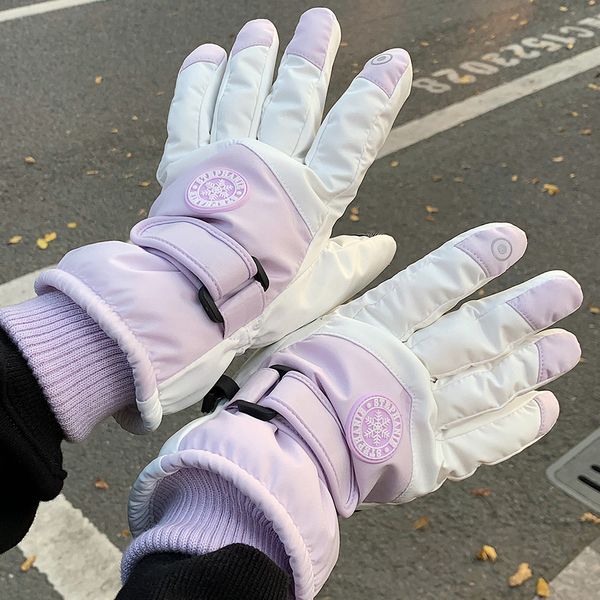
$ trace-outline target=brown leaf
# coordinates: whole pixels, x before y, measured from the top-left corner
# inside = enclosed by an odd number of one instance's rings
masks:
[[[431,222],[435,222],[435,218],[431,215],[429,213],[426,217],[425,215],[425,220]]]
[[[547,193],[548,193],[549,196],[553,196],[559,193],[560,189],[556,185],[548,183],[543,184],[543,191]]]
[[[348,42],[344,41],[343,41],[341,42],[340,43],[340,47],[346,47],[348,46]]]
[[[27,164],[31,165],[36,164],[37,161],[36,160],[33,156],[27,156],[25,157],[24,158],[24,162]]]
[[[420,530],[425,528],[429,526],[430,522],[429,518],[426,516],[422,516],[414,522],[413,527],[416,530]]]
[[[539,183],[540,183],[540,179],[537,177],[533,177],[535,178],[532,178],[530,183],[534,184],[535,185]]]
[[[96,478],[94,486],[98,489],[104,490],[108,490],[110,486],[109,485],[106,481],[100,478]]]
[[[600,517],[599,517],[593,513],[589,512],[587,512],[582,514],[579,518],[580,523],[581,522],[588,522],[596,525],[600,525]]]
[[[489,488],[485,487],[481,487],[479,488],[474,488],[471,490],[471,494],[478,497],[487,497],[491,495],[493,491]],[[480,290],[480,292],[482,291],[484,290]]]
[[[7,244],[12,245],[17,244],[21,242],[23,238],[19,235],[15,235],[8,239],[8,241]]]
[[[425,208],[428,214],[435,214],[439,213],[439,208],[430,205],[426,205]]]
[[[588,308],[590,313],[595,314],[600,314],[600,307],[594,305],[590,305]]]
[[[552,158],[552,161],[555,163],[560,163],[564,161],[564,156],[560,155],[562,156],[556,156]]]
[[[476,556],[477,559],[483,561],[488,561],[495,562],[497,559],[497,553],[494,547],[489,545],[483,545],[481,549]]]
[[[118,537],[125,538],[129,538],[131,535],[131,533],[129,529],[122,529],[117,535]]]
[[[144,188],[146,188],[150,186],[152,182],[148,180],[146,180],[138,182],[138,186]]]
[[[20,567],[20,571],[25,573],[29,571],[34,564],[36,560],[36,555],[32,555],[28,557],[21,563]]]
[[[510,587],[516,587],[522,585],[526,581],[532,577],[532,572],[530,568],[528,563],[520,563],[517,570],[514,574],[509,577],[508,582]]]
[[[546,598],[550,597],[550,587],[548,583],[544,578],[540,577],[537,581],[536,586],[536,593],[538,597],[542,598]]]
[[[101,75],[97,75],[96,77],[95,75],[95,83],[96,85],[100,85],[103,81],[103,77]]]

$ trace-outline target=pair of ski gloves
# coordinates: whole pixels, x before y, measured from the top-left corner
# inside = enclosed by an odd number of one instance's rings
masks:
[[[148,216],[131,230],[131,243],[103,242],[69,252],[57,267],[40,275],[37,294],[59,289],[80,305],[125,352],[134,374],[136,399],[115,416],[124,428],[139,434],[157,429],[163,417],[204,399],[213,412],[188,424],[165,444],[158,457],[143,470],[132,490],[129,513],[133,536],[138,536],[161,519],[151,501],[161,481],[182,469],[205,469],[231,483],[266,516],[287,552],[297,600],[313,599],[331,572],[339,550],[338,516],[348,517],[363,503],[405,503],[438,489],[444,481],[468,478],[481,465],[502,462],[543,437],[555,423],[560,409],[554,394],[538,389],[573,368],[581,356],[578,341],[569,331],[547,328],[575,310],[583,299],[575,279],[560,271],[548,272],[500,293],[458,304],[513,265],[526,251],[526,235],[510,223],[487,224],[463,233],[352,302],[342,304],[368,284],[390,263],[397,245],[387,235],[331,237],[332,228],[353,199],[368,168],[376,158],[411,87],[411,63],[407,51],[392,48],[370,59],[323,121],[322,117],[334,58],[340,42],[340,29],[333,12],[318,7],[303,14],[272,81],[278,48],[277,31],[268,20],[252,20],[242,28],[229,55],[217,45],[203,44],[186,58],[179,73],[168,119],[168,137],[157,174],[162,190]],[[235,356],[259,347],[233,380],[221,376]]]

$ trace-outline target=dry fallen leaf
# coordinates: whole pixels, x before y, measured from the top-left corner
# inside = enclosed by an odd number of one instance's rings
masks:
[[[15,235],[8,239],[8,241],[7,244],[12,245],[17,244],[21,242],[23,238],[19,235]]]
[[[525,26],[530,22],[526,19],[524,19],[519,22],[520,27],[521,26]]]
[[[592,134],[592,129],[590,128],[585,128],[587,129],[582,129],[580,132],[581,135],[588,136]]]
[[[129,538],[131,535],[131,533],[129,529],[124,529],[118,533],[117,536],[123,538]]]
[[[98,175],[99,171],[97,170],[87,170],[85,174],[88,176],[93,176]]]
[[[71,229],[75,229],[77,227],[77,223],[75,222],[71,222],[67,223],[67,228]]]
[[[455,182],[460,183],[464,182],[464,178],[461,176],[457,176],[453,178],[454,183]]]
[[[563,5],[564,6],[560,6],[559,9],[562,12],[568,12],[568,7],[567,7]]]
[[[127,152],[126,154],[126,158],[131,158],[133,157],[133,153],[131,152]]]
[[[519,178],[517,174],[511,176],[511,181],[513,182],[517,182]]]
[[[55,232],[49,232],[44,235],[44,240],[47,242],[51,242],[57,239],[57,233]]]
[[[477,293],[479,297],[483,297],[485,294],[485,290],[484,288],[480,288]],[[490,489],[488,494],[473,494],[475,495],[479,495],[483,496],[491,494],[491,490]],[[488,489],[486,488],[477,488],[480,489]],[[473,490],[472,493],[474,492]]]
[[[457,83],[462,84],[460,85],[470,84],[474,82],[476,80],[474,76],[470,75],[463,75],[457,79]]]
[[[478,497],[487,497],[491,495],[493,491],[489,488],[485,487],[481,487],[479,488],[475,488],[471,490],[471,494]],[[484,290],[480,290],[480,292],[482,291]],[[479,294],[482,295],[484,294]]]
[[[540,577],[537,581],[536,586],[536,593],[538,597],[542,598],[546,598],[550,597],[550,587],[548,583],[544,578]]]
[[[516,587],[522,585],[526,581],[532,577],[532,572],[530,568],[528,563],[521,563],[518,567],[517,571],[509,577],[508,582],[510,587]]]
[[[415,530],[419,530],[425,528],[429,525],[430,521],[428,517],[427,516],[423,516],[416,520],[413,526]]]
[[[359,208],[357,207],[351,207],[350,212],[350,217],[349,215],[350,220],[354,222],[358,222],[360,220],[359,213]]]
[[[39,249],[44,250],[48,248],[48,243],[45,239],[41,238],[39,238],[36,240],[36,244]]]
[[[341,42],[340,43],[340,47],[346,47],[348,46],[348,42],[344,41],[343,41]]]
[[[423,47],[428,47],[430,45],[428,41],[422,40],[424,41],[420,41],[420,46]]]
[[[481,549],[476,556],[478,560],[495,562],[497,559],[497,553],[494,547],[489,545],[483,545]]]
[[[95,83],[96,85],[100,85],[103,81],[103,77],[101,75],[97,75],[95,78]]]
[[[587,86],[589,89],[597,91],[600,90],[600,85],[593,83],[589,83]]]
[[[539,183],[540,183],[540,179],[537,177],[535,177],[531,179],[530,183],[534,184],[535,185]]]
[[[589,312],[591,312],[593,314],[600,314],[600,307],[594,305],[590,305],[589,308]]]
[[[36,164],[36,159],[32,156],[28,156],[24,157],[24,162],[27,164],[31,165]]]
[[[436,207],[430,205],[426,205],[425,208],[428,214],[437,214],[439,211],[440,210]]]
[[[25,573],[29,571],[34,564],[36,559],[36,555],[32,555],[28,557],[21,563],[20,567],[20,571]]]
[[[131,118],[132,121],[138,121],[139,119],[137,115],[133,115]]]
[[[579,115],[580,114],[576,111],[570,111],[570,116],[574,117],[578,117]]]
[[[514,14],[510,16],[510,20],[512,21],[516,21],[519,17],[519,16],[518,12],[517,14]]]
[[[106,490],[108,490],[110,486],[109,485],[106,481],[100,478],[96,479],[95,484],[94,484],[97,489]]]
[[[552,158],[552,161],[555,163],[560,163],[564,161],[564,156],[560,155],[562,156],[556,156]]]
[[[138,186],[144,188],[146,188],[150,186],[152,182],[148,180],[146,180],[138,183]]]
[[[389,166],[394,168],[398,166],[399,165],[399,161],[395,160],[391,160],[389,164],[391,165]]]
[[[434,182],[438,182],[442,181],[442,176],[440,175],[432,175],[432,181]]]
[[[435,222],[435,218],[430,214],[429,213],[426,217],[425,215],[425,220],[431,222]]]
[[[595,514],[590,512],[587,512],[582,514],[579,518],[580,523],[581,522],[589,522],[596,525],[600,525],[600,517],[596,516]]]
[[[119,132],[118,128],[112,127],[114,128],[111,128],[110,132],[113,134],[117,134]]]
[[[556,185],[547,183],[543,185],[543,191],[547,193],[549,194],[547,195],[553,196],[559,193],[560,189]]]

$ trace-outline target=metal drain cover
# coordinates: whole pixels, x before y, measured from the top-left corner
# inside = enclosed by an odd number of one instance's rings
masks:
[[[546,473],[551,482],[564,491],[595,510],[600,512],[600,429],[598,429],[569,451],[547,469]]]

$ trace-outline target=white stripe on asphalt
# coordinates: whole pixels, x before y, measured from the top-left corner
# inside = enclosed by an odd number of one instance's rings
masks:
[[[413,145],[482,115],[590,70],[600,66],[600,45],[577,55],[528,74],[446,107],[393,129],[377,158],[380,158]]]
[[[42,2],[0,11],[0,22],[10,21],[26,17],[55,11],[87,4],[106,1],[104,0],[49,0],[51,1]]]
[[[47,578],[56,591],[66,600],[114,600],[120,588],[119,569],[121,553],[90,521],[61,494],[53,502],[41,503],[35,520],[28,534],[19,544],[19,548],[25,556],[36,555],[35,565]]]
[[[32,530],[19,546],[26,555],[37,554],[36,567],[47,576],[50,582],[66,600],[80,600],[113,598],[119,588],[118,579],[120,552],[104,535],[61,495],[54,502],[42,504]],[[600,46],[519,78],[400,126],[392,131],[378,158],[408,147],[503,106],[594,68],[600,66]],[[0,285],[0,306],[20,302],[33,295],[32,287],[38,271]],[[0,22],[30,15],[104,0],[58,0],[0,12]],[[561,573],[556,580],[562,585]],[[586,557],[584,550],[580,556]]]

